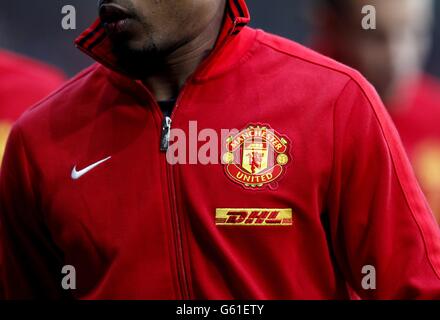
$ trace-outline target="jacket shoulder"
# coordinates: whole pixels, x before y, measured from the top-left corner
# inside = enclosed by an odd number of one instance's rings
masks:
[[[391,121],[384,105],[376,90],[358,71],[310,49],[293,41],[261,31],[258,38],[262,46],[266,47],[271,53],[265,52],[266,56],[271,55],[274,57],[271,59],[277,62],[271,64],[279,67],[276,72],[283,73],[287,72],[286,79],[299,78],[303,86],[307,87],[308,91],[316,93],[323,91],[329,103],[334,106],[339,104],[342,108],[334,108],[335,112],[339,115],[347,114],[353,110],[365,116],[370,116],[375,118],[379,121],[381,126],[391,127]]]
[[[296,42],[288,39],[259,30],[258,40],[262,45],[271,50],[273,54],[289,58],[296,65],[301,64],[304,68],[308,68],[314,72],[318,71],[318,72],[327,76],[338,78],[340,80],[348,82],[352,79],[363,91],[368,92],[375,91],[370,84],[358,71],[319,53]]]
[[[30,107],[20,118],[16,123],[22,125],[35,124],[45,120],[52,119],[54,116],[64,114],[70,114],[81,107],[89,98],[93,97],[93,93],[100,84],[102,84],[103,78],[102,66],[98,64],[94,64],[85,69],[71,79],[66,82],[55,91],[42,100]]]

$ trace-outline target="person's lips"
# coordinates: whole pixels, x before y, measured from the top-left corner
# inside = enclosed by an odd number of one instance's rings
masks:
[[[113,33],[119,33],[125,31],[129,25],[129,20],[133,18],[128,11],[124,8],[116,4],[102,4],[99,11],[100,18],[108,32]]]

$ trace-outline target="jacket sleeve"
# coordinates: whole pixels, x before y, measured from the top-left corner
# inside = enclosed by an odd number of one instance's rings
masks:
[[[383,105],[373,88],[361,78],[360,82],[349,80],[334,106],[334,164],[329,195],[329,213],[331,237],[337,263],[349,282],[350,287],[363,299],[440,299],[440,231],[414,176],[413,172],[396,130]]]
[[[4,294],[6,299],[29,299],[42,298],[57,299],[62,297],[61,279],[62,261],[60,252],[51,240],[50,234],[45,225],[43,216],[38,207],[38,199],[35,186],[39,178],[32,168],[19,127],[15,125],[10,135],[7,145],[0,174],[0,248],[2,267],[1,280],[4,287]]]

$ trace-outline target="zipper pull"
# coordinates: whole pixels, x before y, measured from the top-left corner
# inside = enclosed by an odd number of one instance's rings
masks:
[[[170,134],[172,121],[170,117],[166,116],[165,116],[163,120],[162,127],[161,139],[160,150],[162,152],[167,152],[169,147],[170,138]]]

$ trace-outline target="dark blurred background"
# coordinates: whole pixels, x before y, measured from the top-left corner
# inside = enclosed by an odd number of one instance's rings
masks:
[[[40,1],[18,0],[11,1],[0,0],[0,48],[6,48],[45,61],[61,68],[70,76],[74,74],[92,62],[76,49],[72,43],[77,36],[94,21],[97,13],[97,0],[48,0]],[[314,1],[310,0],[247,0],[250,8],[252,17],[252,26],[290,38],[307,45],[309,41],[312,17],[310,7]],[[440,76],[440,19],[436,19],[435,44],[427,68],[430,73]],[[62,16],[61,8],[66,5],[72,5],[76,8],[77,20],[77,29],[65,31],[61,27]],[[440,14],[440,1],[436,1],[436,8],[437,18]]]

